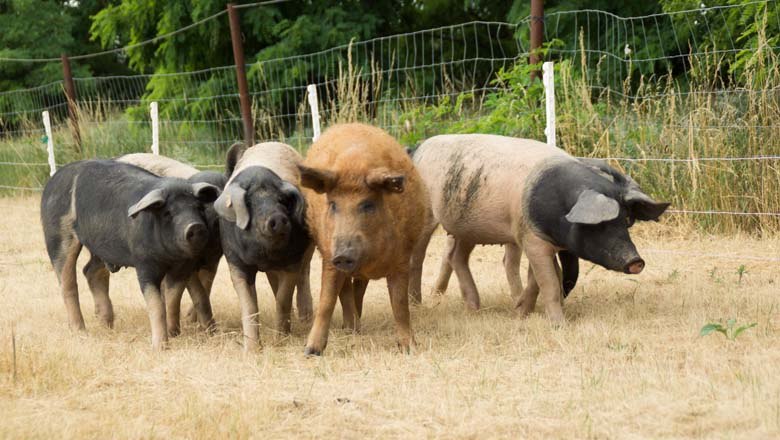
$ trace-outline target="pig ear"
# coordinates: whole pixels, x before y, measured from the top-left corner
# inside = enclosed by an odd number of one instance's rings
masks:
[[[617,201],[593,190],[587,189],[580,194],[576,203],[565,217],[569,221],[573,223],[587,224],[594,225],[617,218],[620,211],[620,206]]]
[[[638,220],[647,221],[658,221],[658,219],[670,205],[670,203],[662,202],[657,202],[641,191],[632,188],[625,195],[624,200],[629,209],[630,215]]]
[[[214,209],[220,217],[228,221],[233,222],[241,229],[245,230],[248,226],[250,218],[245,199],[246,190],[235,184],[230,184],[214,202]]]
[[[226,155],[226,165],[225,172],[227,177],[231,176],[239,160],[242,156],[247,148],[247,146],[242,142],[236,142],[231,146]]]
[[[134,218],[142,211],[148,209],[158,209],[165,205],[165,198],[161,189],[155,189],[146,194],[142,199],[135,204],[129,207],[128,211],[128,215],[130,218]]]
[[[193,192],[196,197],[200,201],[204,203],[211,203],[215,201],[220,194],[219,188],[213,185],[206,183],[201,182],[197,182],[192,184]]]
[[[290,183],[285,181],[282,185],[281,190],[285,195],[293,199],[295,205],[290,208],[290,213],[299,224],[303,225],[305,222],[305,213],[306,203],[299,189]]]
[[[397,172],[393,172],[385,168],[376,168],[378,169],[371,170],[366,177],[366,183],[371,189],[398,193],[404,192],[405,176]]]
[[[326,193],[333,189],[336,183],[337,178],[336,174],[331,171],[307,167],[299,164],[298,168],[301,175],[301,185],[304,187],[309,188],[318,193]]]

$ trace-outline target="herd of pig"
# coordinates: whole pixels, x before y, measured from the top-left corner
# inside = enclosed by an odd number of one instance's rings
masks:
[[[444,135],[429,138],[412,155],[383,130],[362,123],[331,126],[311,147],[305,158],[285,143],[269,142],[248,147],[236,143],[227,153],[225,173],[201,171],[166,157],[134,153],[114,160],[85,160],[62,166],[47,183],[41,201],[41,215],[47,251],[60,284],[70,326],[83,331],[85,326],[79,303],[76,272],[79,253],[86,246],[91,256],[83,271],[94,298],[95,313],[104,326],[113,327],[114,313],[109,294],[109,275],[123,267],[134,267],[148,309],[153,347],[161,350],[180,330],[180,303],[185,287],[192,298],[191,318],[207,331],[215,329],[209,295],[220,259],[224,254],[240,305],[244,348],[250,350],[260,345],[256,275],[264,271],[275,295],[277,331],[289,333],[294,292],[300,321],[312,324],[305,347],[306,355],[320,355],[326,347],[330,323],[337,300],[342,304],[344,328],[359,332],[364,294],[369,280],[386,278],[399,346],[405,352],[416,344],[410,323],[409,300],[420,302],[422,267],[430,237],[439,225],[448,233],[448,243],[434,291],[443,292],[454,270],[467,308],[478,309],[481,301],[467,261],[476,244],[505,245],[504,268],[517,309],[523,316],[532,312],[539,297],[551,321],[563,322],[563,301],[576,283],[580,258],[613,270],[637,275],[645,266],[627,232],[635,220],[657,220],[670,204],[655,202],[630,178],[599,160],[573,158],[562,150],[537,141],[482,134]],[[308,269],[316,247],[323,260],[318,307],[313,311]],[[525,289],[519,274],[520,257],[524,250],[530,264]]]

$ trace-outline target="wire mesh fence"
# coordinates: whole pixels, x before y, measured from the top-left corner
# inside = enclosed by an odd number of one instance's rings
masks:
[[[557,144],[576,156],[606,158],[633,176],[656,195],[674,202],[676,216],[693,217],[704,227],[777,230],[780,225],[780,149],[772,143],[780,134],[780,71],[773,33],[780,33],[780,18],[775,1],[756,1],[735,5],[706,7],[638,17],[623,17],[597,10],[557,11],[545,15],[545,58],[556,61]],[[516,23],[478,21],[359,41],[354,41],[322,51],[275,59],[260,59],[246,65],[256,141],[281,140],[303,151],[312,140],[311,113],[306,101],[306,86],[316,85],[323,124],[362,119],[384,128],[409,146],[438,133],[478,131],[542,139],[545,120],[541,85],[529,79],[529,19]],[[159,102],[161,153],[204,167],[221,167],[226,148],[244,137],[234,65],[194,71],[74,79],[82,144],[76,145],[68,120],[67,102],[61,81],[26,90],[0,92],[0,186],[39,189],[48,176],[40,112],[48,109],[52,117],[58,164],[84,157],[107,157],[150,149],[149,103]],[[734,21],[755,20],[751,33],[735,35]],[[122,56],[116,49],[95,56]],[[228,20],[222,12],[207,19]]]

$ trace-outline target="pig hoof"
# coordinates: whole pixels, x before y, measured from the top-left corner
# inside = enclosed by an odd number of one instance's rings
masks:
[[[525,301],[520,300],[515,307],[519,314],[524,318],[530,315],[530,314],[533,310],[534,306]]]
[[[212,322],[205,326],[201,326],[202,331],[206,333],[208,335],[213,335],[217,333],[217,328],[216,324],[213,320]]]
[[[165,351],[169,349],[169,344],[167,340],[163,341],[154,341],[152,344],[152,349],[155,351],[160,352]]]
[[[171,327],[169,328],[168,329],[168,333],[169,337],[175,337],[179,335],[180,335],[181,331],[179,327]]]
[[[321,356],[322,354],[322,350],[313,347],[307,346],[306,346],[304,350],[304,355],[307,356]]]
[[[401,340],[397,341],[397,346],[401,353],[406,354],[411,354],[414,348],[415,350],[416,346],[416,342],[413,338],[409,340]]]
[[[555,312],[548,312],[548,317],[551,322],[553,326],[557,328],[562,327],[565,325],[565,320],[562,312],[561,311],[557,311]]]
[[[287,321],[283,322],[278,322],[276,326],[277,332],[282,336],[288,336],[291,334],[291,330],[292,326],[290,321]]]

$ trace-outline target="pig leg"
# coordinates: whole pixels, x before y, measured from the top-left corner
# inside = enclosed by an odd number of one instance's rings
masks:
[[[187,282],[187,288],[193,301],[193,309],[198,320],[200,327],[208,333],[212,332],[216,329],[209,297],[209,292],[201,282],[201,275],[197,272],[193,272]]]
[[[410,261],[410,278],[409,293],[414,303],[421,303],[421,289],[423,264],[426,256],[426,251],[432,235],[437,227],[437,223],[432,223],[422,232],[414,248]]]
[[[455,272],[458,279],[463,299],[468,309],[477,310],[480,308],[480,298],[474,281],[468,265],[468,261],[470,254],[476,245],[472,243],[467,243],[462,240],[455,240],[455,247],[452,255],[451,264]]]
[[[217,261],[217,264],[212,266],[200,269],[197,273],[198,278],[206,293],[206,294],[209,299],[214,279],[215,279],[219,261]],[[187,311],[185,319],[193,323],[198,322],[198,316],[194,306]],[[188,285],[188,290],[192,297],[191,291]]]
[[[162,290],[166,305],[166,319],[168,335],[171,337],[176,337],[181,333],[180,320],[180,307],[184,289],[187,283],[187,279],[175,280],[169,275],[164,278],[162,284]]]
[[[228,262],[231,279],[235,290],[239,298],[241,309],[244,351],[248,352],[259,348],[259,313],[256,290],[254,288],[257,273],[250,269],[241,268]]]
[[[266,276],[267,278],[273,294],[275,296],[278,290],[279,286],[279,277],[277,273],[275,272],[266,272]]]
[[[151,326],[152,346],[154,350],[163,350],[167,348],[168,336],[166,325],[166,308],[161,289],[163,275],[144,268],[137,268],[137,277],[147,305],[148,314]]]
[[[328,264],[323,268],[320,298],[312,327],[309,334],[304,352],[305,355],[321,355],[327,344],[328,331],[337,298],[346,280],[347,276]]]
[[[291,331],[291,316],[293,293],[295,288],[298,275],[298,271],[292,272],[277,272],[273,274],[278,281],[278,289],[275,293],[276,305],[276,330],[283,335],[289,335]]]
[[[503,259],[503,262],[507,279],[509,284],[511,297],[515,302],[519,299],[523,289],[522,282],[520,276],[519,269],[522,252],[521,248],[516,243],[507,243],[505,246],[505,251]]]
[[[408,302],[408,286],[409,272],[399,272],[391,275],[387,277],[388,288],[394,317],[396,325],[397,343],[402,352],[407,353],[416,345],[411,328],[409,307]]]
[[[348,278],[344,283],[339,294],[339,299],[342,307],[343,317],[343,328],[355,332],[359,331],[359,320],[353,287],[353,280]]]
[[[69,326],[72,330],[85,330],[85,325],[80,308],[76,272],[77,259],[82,248],[82,244],[76,238],[74,234],[69,237],[63,237],[59,255],[53,262],[54,268],[61,286],[61,291],[68,316]]]
[[[310,265],[314,250],[314,246],[310,246],[307,250],[303,257],[297,280],[297,286],[296,303],[299,319],[303,322],[307,323],[311,321],[313,314],[313,309],[310,282]]]
[[[528,256],[530,266],[532,267],[535,279],[539,286],[542,302],[545,306],[545,310],[549,319],[555,323],[563,323],[564,319],[561,302],[562,294],[562,287],[560,275],[556,265],[554,247],[539,237],[533,235],[526,239],[524,247]]]
[[[562,270],[557,258],[553,257],[553,261],[556,269],[556,273],[558,277],[560,285],[561,285],[561,289],[560,293],[561,293],[559,300],[562,305],[563,303],[563,281]]]
[[[355,300],[355,304],[358,318],[362,317],[363,301],[366,290],[368,284],[368,280],[358,279],[353,279],[353,287]]]
[[[534,276],[532,269],[529,264],[527,286],[517,301],[515,306],[523,317],[527,316],[534,310],[539,292],[539,287]]]
[[[433,293],[439,295],[443,294],[446,292],[453,269],[451,263],[455,249],[456,241],[454,237],[450,235],[447,236],[447,241],[444,255],[441,262],[439,274],[435,283]]]
[[[113,307],[109,295],[109,286],[110,274],[102,260],[92,255],[87,265],[83,268],[83,272],[87,280],[91,293],[92,291],[95,307],[95,314],[106,327],[113,328],[114,316]]]

